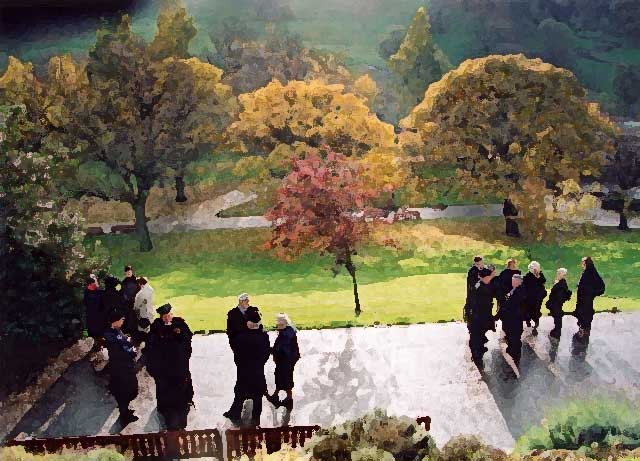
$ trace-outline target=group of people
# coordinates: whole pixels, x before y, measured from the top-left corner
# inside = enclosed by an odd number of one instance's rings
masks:
[[[246,400],[252,400],[252,411],[251,426],[259,426],[262,407],[262,397],[277,408],[283,406],[290,412],[294,406],[292,392],[294,385],[293,375],[295,366],[300,357],[296,331],[288,316],[283,313],[278,314],[276,324],[278,335],[271,348],[268,334],[263,329],[260,312],[257,307],[251,306],[249,296],[244,292],[238,298],[238,305],[228,312],[226,331],[236,367],[236,383],[234,387],[234,399],[229,410],[222,415],[227,418],[235,425],[240,425],[242,408]],[[275,391],[272,395],[268,393],[264,370],[265,365],[272,354],[275,365]],[[284,390],[286,398],[280,401],[279,392]]]
[[[157,408],[168,430],[186,429],[188,415],[193,403],[194,393],[190,370],[192,332],[184,319],[174,316],[171,304],[164,304],[155,310],[152,289],[146,278],[136,278],[131,266],[125,266],[123,280],[108,275],[104,280],[105,289],[101,289],[96,275],[89,275],[84,296],[88,334],[94,338],[94,353],[106,347],[108,355],[109,390],[117,402],[123,427],[139,419],[128,406],[138,395],[137,370],[144,365],[155,381]],[[263,326],[258,308],[250,305],[248,295],[244,293],[239,296],[237,306],[229,311],[227,317],[227,333],[237,370],[234,400],[229,411],[223,415],[239,426],[244,402],[248,399],[253,400],[252,425],[259,426],[263,396],[277,408],[283,406],[290,412],[293,407],[293,370],[300,356],[295,329],[286,313],[278,314],[276,324],[278,335],[272,347]],[[268,394],[264,366],[271,355],[274,359],[276,388],[273,394]],[[280,400],[279,391],[286,392],[286,398]]]
[[[464,309],[464,316],[469,332],[469,345],[473,361],[479,369],[483,370],[483,356],[487,349],[487,331],[496,331],[496,321],[500,319],[507,344],[507,352],[518,368],[520,360],[522,344],[521,339],[525,325],[532,329],[532,334],[537,336],[542,310],[542,304],[547,296],[546,279],[537,260],[529,263],[527,274],[523,276],[517,265],[517,261],[512,258],[507,260],[505,269],[498,275],[494,265],[485,265],[482,256],[476,256],[467,276],[467,295]],[[554,327],[550,333],[551,340],[560,340],[562,325],[562,316],[573,315],[577,318],[579,328],[578,335],[581,339],[589,336],[594,312],[594,298],[605,293],[605,284],[596,269],[592,259],[587,256],[581,260],[582,273],[577,286],[577,297],[575,311],[565,312],[562,305],[573,296],[566,282],[567,268],[557,268],[555,280],[545,304],[554,320]],[[497,311],[493,313],[493,299],[497,300]]]

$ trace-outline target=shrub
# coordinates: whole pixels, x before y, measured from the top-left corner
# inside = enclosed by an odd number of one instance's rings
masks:
[[[121,454],[109,449],[102,448],[83,452],[65,451],[59,454],[34,455],[29,453],[22,447],[10,447],[8,448],[0,448],[0,460],[5,461],[123,461],[130,459]]]
[[[452,438],[444,445],[436,461],[508,461],[508,455],[500,450],[485,444],[476,436],[461,435]]]
[[[576,450],[584,447],[585,454],[597,454],[600,450],[612,448],[632,450],[640,446],[640,402],[632,401],[605,399],[593,399],[593,400],[569,402],[566,406],[551,411],[541,425],[530,429],[518,440],[516,448],[520,453],[536,449],[548,450],[553,449]]]
[[[367,461],[380,460],[419,461],[425,458],[430,459],[438,452],[433,440],[428,433],[413,420],[407,417],[398,417],[388,416],[384,410],[376,410],[362,417],[325,430],[321,431],[305,445],[305,451],[311,454],[312,460],[325,461]]]

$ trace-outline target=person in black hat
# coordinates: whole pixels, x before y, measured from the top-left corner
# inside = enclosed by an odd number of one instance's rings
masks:
[[[167,430],[181,430],[186,428],[188,414],[193,403],[194,394],[190,370],[190,359],[192,351],[191,342],[193,334],[187,324],[182,318],[173,316],[171,304],[164,304],[155,311],[161,316],[153,321],[147,340],[148,354],[147,371],[155,379],[157,404],[158,412],[163,416]]]
[[[472,294],[472,304],[469,323],[470,339],[469,344],[471,352],[472,358],[479,370],[483,371],[483,355],[487,350],[485,343],[487,342],[486,333],[490,330],[495,330],[495,325],[493,317],[493,299],[496,295],[496,289],[495,284],[491,282],[496,276],[495,269],[484,267],[478,271],[479,280],[475,285]]]
[[[246,312],[247,324],[247,331],[240,332],[235,340],[234,358],[237,368],[237,378],[234,390],[235,397],[230,409],[222,415],[231,420],[234,425],[239,426],[242,408],[245,400],[249,399],[253,400],[252,421],[252,426],[259,426],[262,409],[262,397],[267,394],[267,387],[264,372],[264,367],[270,355],[270,344],[268,334],[261,329],[261,316],[256,310]]]
[[[238,305],[229,311],[227,315],[227,326],[226,331],[231,349],[235,352],[235,341],[239,333],[247,331],[247,314],[250,312],[259,312],[258,308],[250,305],[249,295],[247,293],[243,293],[238,296]]]
[[[108,369],[110,378],[109,383],[109,390],[116,400],[120,413],[120,419],[123,426],[124,426],[139,419],[128,407],[130,402],[136,398],[138,394],[138,385],[135,367],[135,362],[136,350],[131,344],[128,338],[123,334],[121,329],[124,323],[124,315],[117,311],[113,311],[108,315],[108,320],[110,327],[105,331],[104,336],[106,345],[109,355]]]
[[[523,285],[523,276],[520,274],[512,274],[512,287],[510,291],[506,293],[501,302],[496,318],[501,320],[502,324],[502,328],[505,334],[507,343],[507,352],[513,359],[517,368],[520,361],[522,345],[521,338],[523,331],[523,325],[524,311],[527,293],[526,289]]]
[[[478,281],[478,275],[480,270],[484,267],[483,257],[478,255],[473,258],[473,264],[467,274],[467,284],[466,282],[467,294],[465,304],[463,308],[463,318],[467,324],[468,329],[470,332],[470,314],[473,302],[472,300],[475,286]]]

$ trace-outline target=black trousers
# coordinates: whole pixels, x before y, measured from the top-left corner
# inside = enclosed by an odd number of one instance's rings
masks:
[[[507,347],[506,351],[513,359],[516,365],[520,366],[519,365],[521,357],[522,343],[521,338],[522,332],[510,332],[506,334]]]
[[[252,400],[253,404],[252,415],[252,423],[258,425],[260,424],[260,420],[262,409],[262,401],[263,395],[255,395],[237,394],[236,392],[233,402],[229,411],[230,419],[235,420],[240,420],[243,405],[246,400]]]
[[[552,314],[554,321],[554,327],[550,333],[553,336],[560,337],[562,328],[562,319],[563,315],[562,314],[552,313]]]

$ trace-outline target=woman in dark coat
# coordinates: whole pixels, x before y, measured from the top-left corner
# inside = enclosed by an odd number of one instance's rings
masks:
[[[94,350],[99,349],[104,332],[107,326],[107,317],[108,313],[104,307],[102,300],[103,291],[99,289],[99,284],[95,275],[91,274],[87,280],[87,285],[84,292],[84,304],[86,311],[86,323],[88,335],[94,339]]]
[[[291,324],[289,317],[285,313],[280,313],[277,317],[277,324],[278,336],[275,341],[272,350],[273,359],[276,365],[275,372],[275,380],[276,390],[272,396],[268,396],[268,400],[277,407],[284,406],[290,412],[293,407],[292,390],[294,386],[293,375],[295,365],[300,357],[296,331]],[[284,401],[280,401],[278,394],[280,390],[285,391],[287,396]]]
[[[541,269],[540,265],[537,261],[533,261],[528,265],[529,272],[523,277],[523,282],[526,292],[526,296],[524,318],[526,322],[527,326],[531,326],[531,321],[534,321],[533,335],[537,335],[537,328],[539,325],[541,314],[542,303],[547,294],[545,287],[546,279]]]
[[[161,317],[155,319],[151,326],[148,338],[147,369],[149,373],[155,380],[158,412],[164,416],[167,430],[181,430],[187,427],[187,418],[190,408],[193,404],[193,388],[190,371],[190,359],[192,351],[191,342],[193,334],[183,318],[173,316],[171,304],[166,304],[156,309]]]
[[[574,314],[578,321],[579,331],[578,333],[580,337],[588,336],[590,332],[592,320],[595,313],[593,303],[595,297],[604,294],[605,290],[605,286],[604,282],[597,271],[591,257],[583,257],[581,262],[583,271],[578,284],[577,293],[576,308]]]
[[[550,312],[550,314],[554,319],[554,327],[549,334],[553,338],[559,339],[561,335],[563,311],[563,304],[570,299],[572,293],[569,289],[565,278],[567,273],[566,268],[561,268],[557,270],[556,281],[550,292],[546,305]]]

